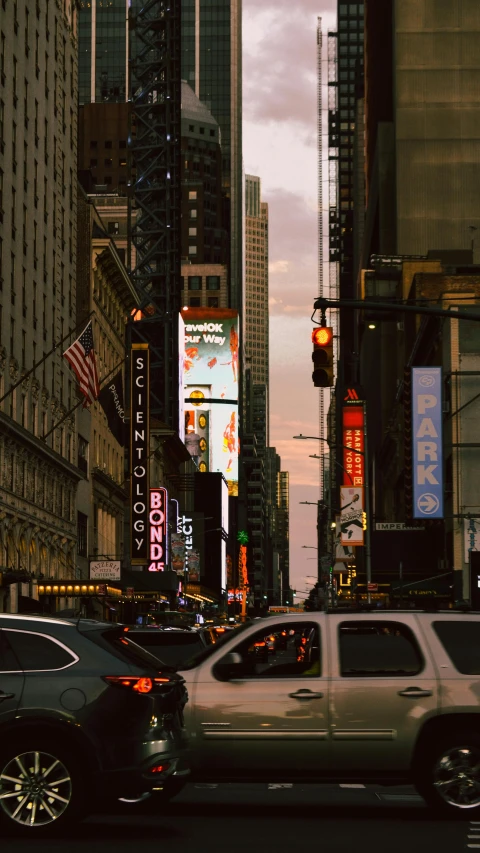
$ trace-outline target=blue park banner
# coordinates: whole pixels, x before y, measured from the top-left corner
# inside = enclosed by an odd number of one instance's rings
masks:
[[[412,426],[413,456],[413,517],[417,519],[434,518],[438,519],[443,518],[443,455],[442,432],[442,367],[413,367],[412,372],[412,412],[413,422]]]

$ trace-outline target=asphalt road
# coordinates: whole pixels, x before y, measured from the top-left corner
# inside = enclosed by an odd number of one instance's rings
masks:
[[[124,813],[91,817],[73,832],[61,837],[36,841],[0,836],[0,853],[139,853],[144,850],[189,853],[197,851],[212,853],[311,853],[361,853],[368,850],[389,853],[418,853],[431,850],[437,853],[458,853],[480,847],[480,821],[477,825],[468,819],[455,821],[436,820],[411,788],[345,787],[337,785],[276,785],[250,785],[226,784],[217,786],[190,785],[159,814],[139,815]]]

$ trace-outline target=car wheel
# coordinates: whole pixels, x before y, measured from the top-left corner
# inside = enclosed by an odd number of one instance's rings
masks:
[[[468,731],[451,735],[439,743],[430,746],[421,757],[420,762],[421,766],[417,775],[416,788],[430,807],[447,816],[469,817],[480,814],[480,737],[477,733]]]
[[[27,834],[31,839],[58,831],[80,818],[84,810],[84,786],[74,754],[63,748],[42,742],[26,741],[0,748],[0,817],[8,831],[18,834]]]

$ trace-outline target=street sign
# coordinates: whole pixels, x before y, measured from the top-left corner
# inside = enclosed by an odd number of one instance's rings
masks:
[[[412,373],[413,461],[413,518],[443,518],[443,458],[442,435],[442,367],[413,367]]]
[[[378,590],[378,583],[368,583],[367,586],[367,591],[370,592],[377,592]]]
[[[422,526],[410,526],[404,523],[394,522],[377,522],[375,526],[376,531],[423,531],[426,529]]]
[[[91,561],[89,565],[90,570],[89,575],[91,580],[120,580],[121,572],[121,561],[105,560],[100,561]]]

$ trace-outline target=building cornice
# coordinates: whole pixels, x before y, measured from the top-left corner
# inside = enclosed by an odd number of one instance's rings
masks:
[[[36,437],[22,426],[8,417],[2,412],[0,412],[0,437],[20,445],[46,463],[55,468],[59,472],[77,482],[86,478],[84,474],[75,466],[70,463],[40,439]]]

